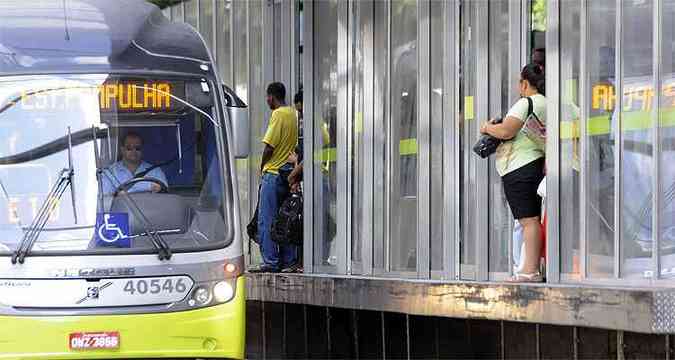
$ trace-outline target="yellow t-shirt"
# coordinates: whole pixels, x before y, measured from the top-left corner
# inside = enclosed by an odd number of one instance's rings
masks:
[[[269,124],[265,135],[262,142],[273,147],[274,151],[272,157],[264,166],[263,173],[267,172],[277,174],[280,167],[286,164],[289,155],[295,148],[297,144],[298,138],[297,117],[295,109],[289,106],[284,106],[276,109],[272,112]]]

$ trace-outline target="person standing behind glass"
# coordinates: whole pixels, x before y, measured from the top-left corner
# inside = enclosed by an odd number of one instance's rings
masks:
[[[304,122],[303,105],[303,91],[301,90],[295,94],[293,102],[295,108],[297,112],[298,124],[298,147],[302,152],[303,140],[303,126]],[[297,150],[295,151],[300,153]]]
[[[511,108],[505,117],[502,123],[496,124],[487,121],[481,128],[480,132],[504,140],[496,150],[496,164],[497,170],[502,179],[505,195],[515,219],[519,221],[523,228],[525,247],[525,259],[521,272],[515,274],[510,280],[516,282],[543,282],[543,277],[539,270],[541,246],[541,199],[537,193],[537,187],[544,177],[545,155],[544,149],[528,138],[521,130],[528,116],[528,97],[532,100],[533,106],[532,110],[542,123],[546,122],[545,76],[542,67],[534,63],[530,63],[522,69],[519,84],[519,89],[521,97]]]
[[[298,139],[298,131],[296,110],[286,104],[286,91],[283,84],[276,82],[270,84],[267,89],[267,103],[272,112],[266,133],[263,139],[264,147],[261,164],[261,172],[262,176],[259,200],[258,229],[262,255],[264,263],[260,268],[251,270],[253,272],[278,272],[282,269],[296,265],[297,259],[297,250],[295,245],[277,245],[271,238],[271,227],[280,206],[289,194],[289,186],[287,178],[292,169],[292,165],[287,162],[289,156],[295,149]]]
[[[531,62],[538,65],[541,69],[543,72],[545,69],[545,62],[546,64],[545,57],[546,53],[545,48],[537,48],[533,50],[531,58]]]

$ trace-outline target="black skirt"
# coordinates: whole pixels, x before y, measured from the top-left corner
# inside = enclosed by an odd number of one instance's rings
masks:
[[[542,199],[537,193],[537,189],[544,176],[544,172],[545,158],[539,158],[503,176],[502,180],[505,194],[513,215],[515,219],[519,219],[540,216],[541,212]]]

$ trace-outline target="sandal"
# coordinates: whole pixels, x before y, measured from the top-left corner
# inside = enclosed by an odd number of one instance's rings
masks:
[[[533,273],[515,273],[513,276],[506,280],[507,282],[518,283],[539,283],[544,281],[544,279],[541,273],[539,272],[535,272]]]

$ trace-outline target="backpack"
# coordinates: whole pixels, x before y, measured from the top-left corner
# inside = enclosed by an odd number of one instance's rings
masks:
[[[247,234],[250,240],[254,241],[256,244],[260,245],[260,243],[259,239],[257,235],[258,229],[258,208],[256,207],[254,214],[249,223],[247,226]]]
[[[303,201],[302,194],[298,193],[293,193],[286,198],[280,207],[278,212],[272,224],[271,231],[271,240],[280,245],[292,245],[301,246],[303,242]]]
[[[251,219],[246,228],[249,239],[253,241],[260,246],[260,241],[258,237],[258,215],[260,195],[260,185],[258,191],[258,196],[255,211]]]

